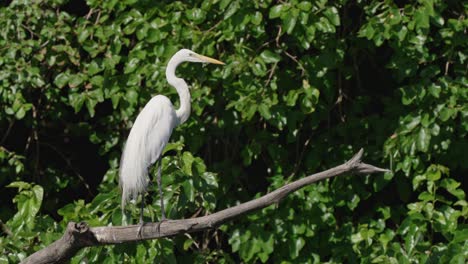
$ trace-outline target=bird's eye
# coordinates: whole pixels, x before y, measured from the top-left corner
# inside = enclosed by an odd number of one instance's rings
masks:
[[[192,56],[193,56],[193,53],[190,53],[187,55]]]

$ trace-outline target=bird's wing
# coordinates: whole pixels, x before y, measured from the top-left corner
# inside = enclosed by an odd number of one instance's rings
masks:
[[[173,105],[167,97],[159,95],[152,98],[145,106],[137,117],[131,130],[122,155],[120,167],[120,183],[123,190],[122,202],[123,204],[129,199],[135,198],[140,193],[145,191],[148,183],[147,174],[148,167],[156,161],[161,155],[163,150],[169,139],[173,129],[177,123],[177,119]]]
[[[158,114],[152,115],[152,121],[148,125],[152,126],[147,132],[146,136],[147,147],[148,154],[150,158],[149,163],[152,164],[156,162],[160,157],[165,146],[169,140],[173,129],[177,123],[177,118],[175,110],[172,104],[168,98],[164,96],[157,96],[151,99],[145,107],[151,109],[148,111],[153,111]]]

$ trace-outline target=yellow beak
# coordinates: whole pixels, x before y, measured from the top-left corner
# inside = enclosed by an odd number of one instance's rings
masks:
[[[205,56],[197,54],[195,56],[201,60],[207,63],[217,64],[221,65],[225,65],[226,64],[218,60]]]

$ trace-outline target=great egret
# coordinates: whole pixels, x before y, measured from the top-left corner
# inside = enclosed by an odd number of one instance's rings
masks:
[[[136,200],[139,194],[142,194],[142,198],[140,212],[140,224],[143,225],[143,219],[144,197],[149,181],[148,174],[149,167],[157,161],[159,162],[157,181],[160,197],[162,216],[162,220],[166,220],[161,184],[161,165],[160,163],[162,152],[170,137],[174,127],[185,122],[189,118],[191,106],[190,103],[191,98],[187,84],[182,78],[178,78],[175,74],[177,66],[183,62],[211,63],[224,65],[224,63],[215,59],[200,55],[188,49],[181,49],[173,55],[168,64],[166,70],[166,78],[169,84],[175,88],[180,98],[180,108],[176,110],[168,98],[162,95],[158,95],[152,98],[146,105],[137,117],[130,132],[122,154],[120,165],[119,176],[120,184],[122,191],[122,212],[124,217],[124,207],[128,200],[132,199]]]

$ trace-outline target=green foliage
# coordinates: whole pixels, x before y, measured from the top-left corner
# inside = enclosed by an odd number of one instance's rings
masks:
[[[41,186],[19,181],[10,183],[7,187],[18,189],[18,194],[14,197],[13,201],[16,205],[16,214],[4,223],[6,230],[4,229],[5,236],[0,236],[0,247],[2,251],[1,263],[16,263],[25,258],[28,252],[33,252],[40,249],[42,244],[49,244],[60,237],[59,231],[56,224],[48,215],[38,215],[43,201],[44,191]]]
[[[466,158],[468,122],[466,64],[467,36],[466,3],[456,1],[424,0],[407,3],[399,1],[245,1],[211,0],[184,2],[65,0],[41,1],[17,0],[0,7],[0,162],[1,211],[0,263],[15,263],[59,238],[69,221],[86,221],[92,225],[121,225],[120,194],[117,182],[120,153],[133,121],[146,102],[155,94],[165,94],[178,106],[177,93],[166,84],[164,73],[165,65],[172,54],[183,47],[227,62],[225,67],[183,65],[178,73],[192,86],[192,115],[187,123],[175,130],[162,162],[167,216],[174,219],[203,215],[246,201],[307,175],[341,163],[363,146],[367,152],[366,162],[392,168],[392,173],[358,177],[346,176],[318,183],[298,191],[274,207],[269,207],[204,233],[133,244],[90,248],[81,251],[70,262],[114,263],[118,262],[275,263],[382,263],[465,263],[468,258],[468,205],[466,201]],[[145,220],[156,221],[161,214],[156,190],[146,196]],[[126,208],[134,221],[138,218],[138,206],[131,204]]]

